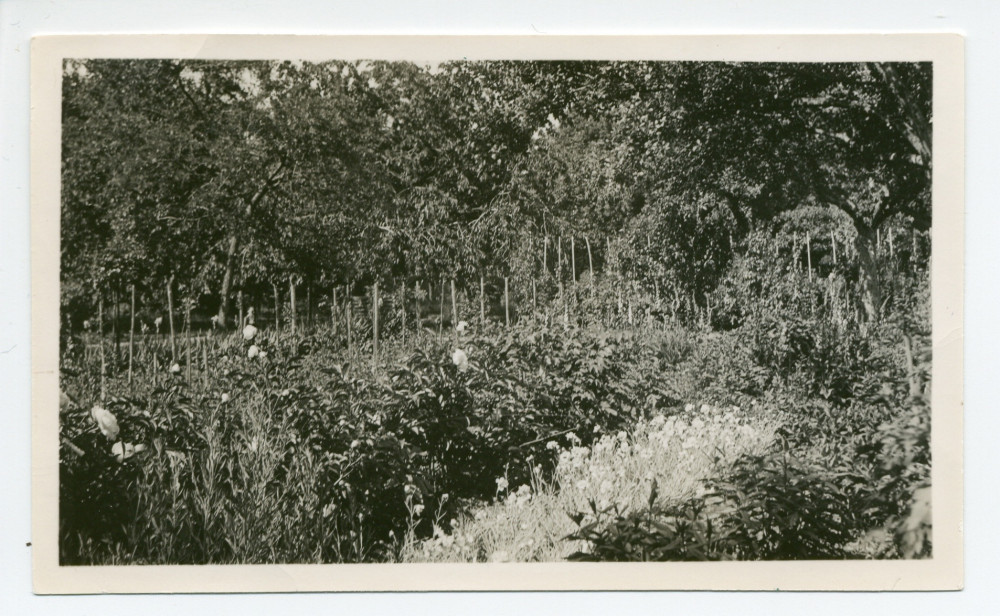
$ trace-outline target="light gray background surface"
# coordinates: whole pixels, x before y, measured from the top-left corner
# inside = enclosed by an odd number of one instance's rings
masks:
[[[666,0],[601,2],[597,0],[547,2],[512,0],[502,2],[389,0],[343,1],[181,0],[0,0],[0,412],[0,508],[0,611],[10,614],[203,614],[236,612],[246,615],[284,613],[468,614],[548,613],[589,614],[657,612],[767,614],[969,614],[994,612],[998,592],[1000,486],[993,457],[1000,428],[997,404],[1000,287],[995,271],[1000,259],[1000,216],[996,203],[1000,190],[1000,44],[1000,4],[987,0]],[[966,590],[959,593],[856,594],[694,593],[587,593],[419,594],[37,597],[31,594],[30,541],[30,303],[28,173],[29,116],[28,83],[30,37],[43,33],[161,33],[462,34],[633,34],[887,32],[930,32],[958,32],[967,36],[966,353]]]

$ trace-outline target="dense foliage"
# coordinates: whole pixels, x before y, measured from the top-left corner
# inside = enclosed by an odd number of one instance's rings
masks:
[[[928,556],[932,547],[929,516],[930,436],[930,66],[925,64],[779,64],[618,62],[450,62],[424,67],[398,62],[264,62],[71,59],[64,66],[62,232],[62,386],[60,474],[61,559],[63,563],[389,562],[448,552],[457,535],[469,540],[462,558],[485,561],[487,540],[461,534],[499,520],[545,490],[535,507],[573,504],[565,534],[544,538],[551,556],[564,541],[579,560],[779,559]],[[630,462],[600,480],[623,495],[648,490],[642,501],[578,503],[601,454]],[[694,478],[636,477],[640,453],[667,466],[683,458]],[[730,428],[751,433],[733,451],[719,451]],[[705,434],[678,439],[663,426]],[[127,328],[139,341],[120,345]]]

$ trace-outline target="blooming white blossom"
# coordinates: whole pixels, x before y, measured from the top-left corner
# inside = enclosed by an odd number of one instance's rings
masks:
[[[456,329],[459,334],[463,334],[466,330],[468,326],[467,322],[463,320],[464,321],[459,321],[456,327]]]
[[[109,411],[99,406],[95,405],[91,410],[91,415],[97,424],[100,430],[109,440],[116,440],[119,433],[119,425],[114,415]]]
[[[130,443],[125,443],[118,441],[112,447],[111,452],[120,463],[136,454],[140,453],[146,449],[145,444],[140,444],[134,445]]]
[[[267,356],[267,352],[262,350],[261,350],[259,354],[260,359],[265,359]]]
[[[457,367],[460,372],[465,372],[468,368],[468,356],[464,351],[460,349],[456,349],[452,356],[452,361]]]
[[[425,507],[421,504],[416,504],[413,508],[414,515],[419,517],[423,512]]]
[[[505,491],[508,487],[508,482],[506,477],[499,477],[495,480],[497,487],[497,491]]]
[[[221,400],[224,404],[230,400],[230,395],[227,393],[222,393],[221,396]]]
[[[247,341],[251,340],[257,335],[258,329],[254,325],[248,324],[243,328],[242,333],[243,339]]]
[[[174,374],[176,374],[180,373],[181,369],[179,365],[179,363],[175,362],[170,366],[169,371]]]
[[[248,350],[247,354],[248,358],[252,359],[259,356],[261,352],[257,345],[251,345]]]
[[[559,449],[559,444],[555,441],[548,441],[546,444],[546,449],[551,450]]]

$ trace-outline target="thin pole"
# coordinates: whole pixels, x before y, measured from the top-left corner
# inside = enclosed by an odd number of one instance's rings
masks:
[[[480,293],[479,297],[480,303],[480,320],[481,324],[485,324],[485,286],[484,277],[480,274]]]
[[[172,362],[176,362],[177,356],[175,334],[173,298],[172,286],[174,279],[174,275],[171,275],[168,281],[167,286],[168,310],[168,317],[170,333],[171,357]]]
[[[454,277],[450,281],[451,303],[451,308],[452,312],[451,317],[451,326],[454,331],[454,337],[457,345],[458,337],[457,325],[458,317],[457,304],[456,291]]]
[[[192,365],[194,362],[194,357],[192,356],[191,337],[191,311],[190,306],[187,306],[185,311],[186,327],[186,377],[189,384],[191,380]]]
[[[353,326],[353,296],[349,291],[346,295],[345,315],[347,330],[347,347],[349,355],[353,353],[353,342],[352,338]]]
[[[374,281],[372,289],[372,312],[373,334],[373,369],[376,369],[378,365],[379,339],[379,286],[377,281]]]
[[[443,335],[443,327],[445,312],[445,283],[442,278],[440,289],[440,293],[439,324],[439,330],[438,334],[439,340]]]
[[[135,318],[135,307],[136,299],[135,286],[133,283],[130,287],[131,302],[130,300],[130,327],[129,340],[128,363],[128,384],[132,383],[133,368],[134,348]]]
[[[207,342],[201,346],[202,350],[202,357],[203,379],[204,387],[207,389],[209,385],[208,352],[208,346]]]
[[[837,250],[837,240],[836,235],[834,232],[831,236],[831,241],[833,261],[834,265],[836,265],[838,261]]]
[[[99,336],[99,347],[101,364],[100,397],[102,403],[106,398],[106,362],[105,351],[103,343],[103,297],[99,296],[98,306],[99,308],[98,322]]]
[[[561,240],[561,236],[558,236],[557,243],[557,279],[561,281],[562,269],[562,257]]]
[[[272,282],[274,309],[274,316],[275,330],[279,332],[281,327],[280,314],[280,293],[276,282]]]
[[[505,314],[505,318],[506,326],[509,327],[510,325],[510,317],[509,294],[509,281],[508,277],[504,277],[504,292]]]
[[[549,242],[549,238],[545,234],[543,244],[543,271],[546,275],[548,274],[547,265],[547,249]]]
[[[576,271],[575,256],[575,237],[571,235],[571,258],[572,276],[572,280],[575,293],[575,289],[577,281]]]
[[[239,320],[237,325],[237,329],[241,329],[243,327],[245,318],[244,311],[244,300],[242,291],[241,289],[238,293],[237,297]],[[227,324],[224,322],[219,324],[223,329],[227,329]]]
[[[337,289],[335,284],[332,289],[331,320],[331,325],[333,333],[335,337],[339,329],[337,327],[338,306]]]
[[[401,286],[401,293],[399,309],[400,315],[400,325],[401,343],[405,348],[406,342],[406,291],[405,282]]]
[[[289,275],[290,305],[290,318],[291,330],[293,334],[296,332],[297,324],[296,294],[296,286],[293,277]]]
[[[811,282],[812,279],[811,258],[811,239],[810,234],[807,230],[805,238],[807,262],[808,278]]]
[[[584,237],[586,245],[588,257],[589,270],[591,282],[592,286],[594,283],[594,273],[593,262],[591,248],[588,235]]]

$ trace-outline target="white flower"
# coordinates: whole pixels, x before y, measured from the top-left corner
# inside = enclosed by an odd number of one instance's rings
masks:
[[[465,372],[468,368],[468,356],[462,349],[458,349],[454,351],[452,357],[452,361],[457,367],[460,372]]]
[[[134,445],[130,443],[123,443],[119,441],[113,445],[111,451],[112,453],[120,463],[136,454],[140,453],[146,449],[146,446],[142,444]]]
[[[359,447],[360,445],[360,441],[358,440],[353,440],[350,444],[350,448],[354,449]]]
[[[469,324],[465,321],[459,321],[459,322],[456,327],[458,333],[461,334],[465,332]]]
[[[228,393],[222,393],[221,396],[221,400],[224,404],[230,400],[230,397]]]
[[[218,325],[219,321],[219,316],[217,315],[212,315],[210,319],[213,325],[213,326]]]
[[[89,330],[90,328],[90,320],[84,320],[83,325],[84,329]]]
[[[163,322],[163,316],[159,316],[154,319],[154,325],[155,325],[157,329],[161,326]]]
[[[95,405],[91,410],[91,415],[97,424],[101,432],[110,440],[115,440],[119,433],[119,425],[114,415],[109,411],[99,406]]]
[[[259,356],[261,359],[265,359],[267,356],[267,352],[262,350],[261,352],[260,350]]]
[[[413,508],[414,515],[419,517],[423,512],[425,507],[421,504],[416,504]]]
[[[559,448],[558,442],[554,441],[548,441],[546,444],[546,449],[550,450],[554,450]]]
[[[242,333],[243,339],[248,341],[253,339],[259,330],[253,325],[248,324],[243,328]]]
[[[248,350],[247,354],[248,358],[252,359],[260,355],[261,351],[257,345],[251,345]]]
[[[176,374],[180,373],[181,369],[178,362],[177,364],[176,362],[171,365],[169,369],[171,373]]]
[[[497,487],[497,491],[505,491],[508,487],[508,480],[504,477],[499,477],[495,480]]]
[[[685,405],[684,410],[685,412],[689,413],[693,412],[695,408],[694,404],[690,403],[689,403]]]

